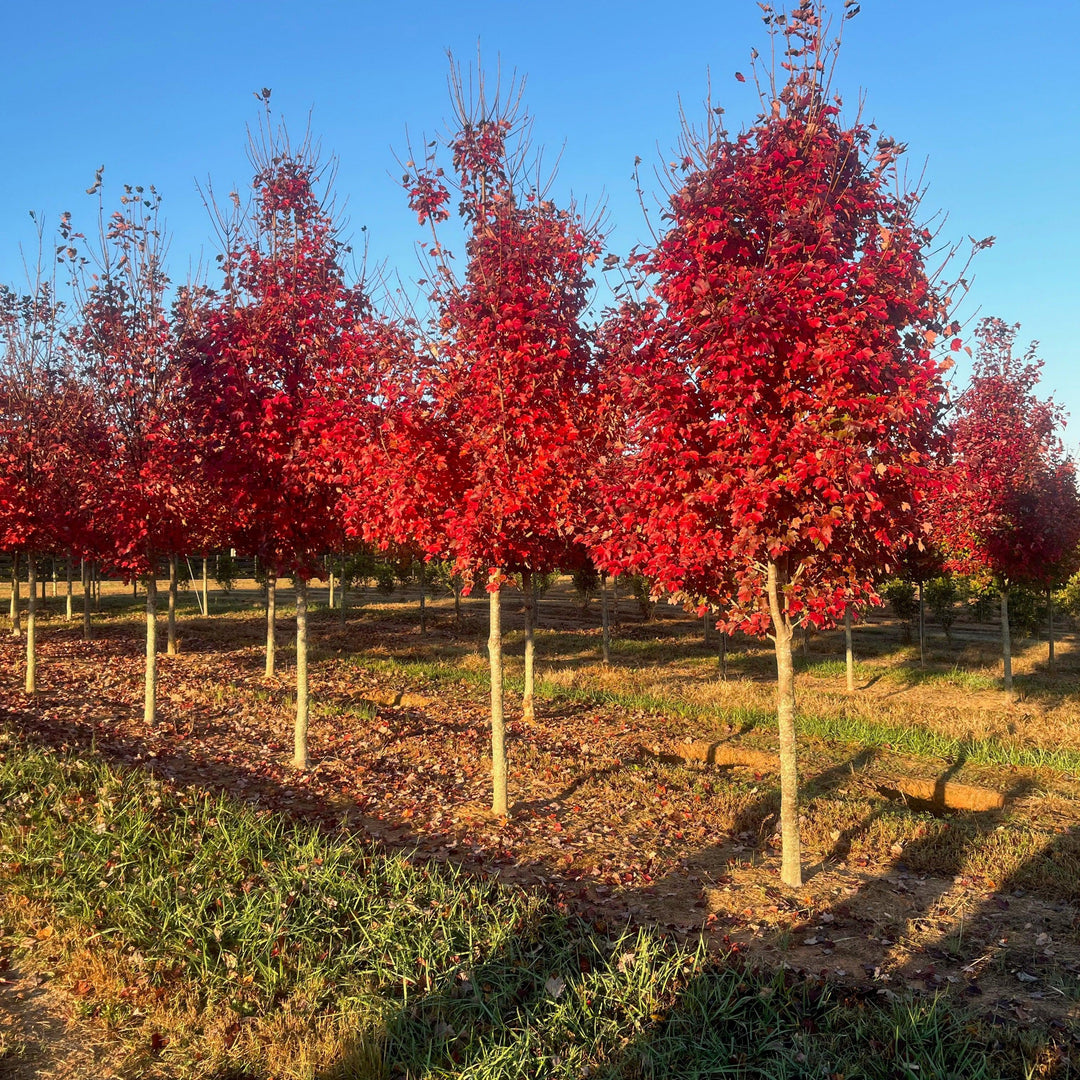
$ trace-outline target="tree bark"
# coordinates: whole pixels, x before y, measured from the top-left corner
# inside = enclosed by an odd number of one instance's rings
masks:
[[[276,648],[276,572],[267,576],[267,629],[265,663],[265,677],[270,678],[274,676]]]
[[[1009,586],[1004,583],[1001,587],[1001,624],[1004,674],[1004,687],[1005,691],[1011,691],[1013,687],[1011,647],[1008,607]]]
[[[522,719],[527,722],[533,722],[535,718],[534,691],[534,676],[535,642],[534,638],[535,616],[535,602],[534,579],[531,571],[522,571],[522,584],[524,596],[525,634],[524,661],[524,687],[522,713]]]
[[[602,657],[604,665],[610,665],[611,661],[610,646],[610,624],[606,573],[601,573],[601,607],[602,629]]]
[[[421,636],[426,636],[427,630],[426,587],[426,563],[421,559],[418,573],[420,592],[420,628]]]
[[[69,623],[73,618],[73,558],[69,551],[66,557],[66,607],[65,618]]]
[[[36,579],[36,561],[35,552],[27,552],[28,580],[28,594],[26,640],[26,666],[25,689],[26,694],[31,696],[36,693],[36,626],[37,604]]]
[[[329,592],[328,599],[328,609],[333,610],[335,606],[335,573],[331,570],[328,576],[328,588]]]
[[[1048,656],[1049,668],[1051,675],[1056,674],[1055,641],[1054,618],[1054,604],[1052,587],[1047,587],[1048,616],[1048,640],[1049,652]]]
[[[848,606],[845,610],[844,626],[846,661],[846,689],[849,694],[853,693],[855,689],[855,680],[852,635],[852,621],[851,610]]]
[[[294,729],[294,750],[293,767],[305,771],[308,767],[307,741],[309,705],[308,674],[307,580],[298,577],[296,584],[296,640],[297,658],[296,681],[296,715]]]
[[[204,555],[202,561],[202,577],[203,599],[203,612],[204,616],[209,616],[208,595],[208,557]]]
[[[157,587],[155,573],[152,568],[147,577],[146,618],[146,652],[144,714],[144,722],[151,726],[156,724],[157,667],[156,663],[157,645]]]
[[[493,783],[492,811],[504,817],[507,813],[507,761],[505,743],[505,729],[503,709],[503,679],[501,613],[501,589],[497,588],[489,592],[489,638],[488,643],[491,690],[492,769]]]
[[[719,656],[719,665],[722,680],[726,682],[728,675],[727,655],[728,635],[726,631],[721,633]]]
[[[81,568],[82,592],[83,606],[82,621],[83,641],[90,641],[92,636],[91,610],[92,606],[92,577],[90,564],[83,558]]]
[[[17,552],[13,554],[10,605],[9,610],[11,625],[11,635],[16,638],[21,637],[20,585],[19,576],[19,556]]]
[[[169,556],[169,564],[168,609],[167,618],[167,655],[174,656],[178,653],[176,627],[176,613],[178,589],[178,577],[177,558],[174,554]]]
[[[920,665],[925,667],[925,629],[924,606],[924,593],[922,580],[918,582],[918,631],[919,643]]]
[[[781,880],[788,886],[794,888],[802,885],[801,852],[798,816],[798,784],[794,714],[795,706],[792,642],[793,633],[789,618],[783,610],[784,573],[774,561],[768,565],[768,594],[774,632],[774,640],[777,668],[777,711],[779,735],[781,787],[781,808],[780,817],[782,844]]]

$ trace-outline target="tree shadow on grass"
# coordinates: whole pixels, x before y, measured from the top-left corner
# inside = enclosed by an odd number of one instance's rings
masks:
[[[497,949],[478,941],[473,951],[442,972],[418,973],[408,994],[389,996],[379,1043],[385,1076],[599,1076],[631,1078],[733,1075],[821,1076],[827,1067],[851,1075],[895,1077],[909,1064],[919,1065],[918,1076],[974,1076],[993,1048],[964,1028],[959,1017],[928,1002],[901,1007],[879,997],[876,986],[850,987],[789,969],[759,970],[713,938],[714,954],[694,946],[694,936],[655,926],[611,934],[626,919],[619,907],[598,914],[595,905],[575,904],[583,883],[545,864],[533,878],[549,899]],[[179,740],[166,762],[137,737],[104,736],[88,724],[58,730],[47,717],[36,721],[26,712],[14,719],[24,738],[100,755],[198,788],[216,791],[308,821],[337,839],[342,835],[342,810],[310,790],[262,775],[248,765],[202,759]],[[485,860],[432,850],[431,841],[407,825],[382,824],[374,850],[414,852],[413,863],[447,862],[483,877],[490,872]],[[806,796],[830,791],[874,757],[871,749],[807,781]],[[763,835],[774,796],[770,789],[748,806],[742,821]],[[361,1059],[359,1048],[344,1046],[340,1061],[324,1077],[379,1075],[348,1071]],[[950,866],[960,866],[968,847],[960,841]],[[360,820],[353,825],[361,834],[376,823]],[[987,834],[995,823],[988,817],[977,835]],[[631,891],[624,899],[629,908],[640,898]],[[655,908],[656,889],[645,899]]]

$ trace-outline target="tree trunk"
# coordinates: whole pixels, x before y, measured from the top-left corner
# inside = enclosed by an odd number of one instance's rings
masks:
[[[420,628],[421,636],[426,636],[427,630],[426,589],[426,563],[420,559],[419,575],[420,599]]]
[[[338,599],[339,603],[339,612],[340,624],[343,629],[346,625],[347,617],[347,583],[346,578],[342,577],[339,583],[339,595]]]
[[[461,605],[461,587],[459,585],[454,587],[455,622],[456,629],[460,630],[462,622]]]
[[[28,583],[27,625],[26,642],[26,668],[25,691],[28,696],[36,693],[36,626],[37,604],[36,581],[36,561],[35,552],[27,552]]]
[[[204,555],[202,561],[202,578],[203,600],[203,612],[204,616],[209,616],[208,595],[208,557]]]
[[[82,592],[83,606],[82,621],[83,641],[90,641],[92,636],[91,612],[92,604],[92,569],[89,563],[83,558],[81,568]]]
[[[9,611],[11,624],[11,635],[17,638],[21,636],[20,588],[19,573],[19,557],[17,552],[13,554],[10,605]]]
[[[167,655],[174,656],[178,653],[176,627],[176,613],[178,589],[178,576],[177,559],[176,555],[170,555],[169,560],[168,612],[167,619]]]
[[[329,591],[328,602],[328,609],[333,610],[335,606],[335,575],[333,571],[330,571],[328,578],[328,587]]]
[[[1048,637],[1049,653],[1048,658],[1049,664],[1049,668],[1051,675],[1056,674],[1055,643],[1054,618],[1054,604],[1052,587],[1048,587],[1047,592],[1048,614]]]
[[[146,619],[146,656],[145,677],[144,722],[150,725],[156,725],[156,706],[157,672],[156,658],[157,650],[157,588],[155,572],[152,568],[147,578]]]
[[[728,635],[726,631],[721,634],[720,644],[719,663],[721,676],[722,680],[726,682],[728,677],[727,660],[727,655]]]
[[[845,610],[844,626],[846,661],[846,689],[849,694],[855,691],[855,680],[852,635],[852,621],[851,610],[848,606]]]
[[[768,564],[768,593],[773,625],[778,682],[777,689],[777,709],[779,736],[781,787],[781,807],[780,818],[782,842],[781,880],[793,889],[802,885],[801,854],[798,815],[798,786],[794,713],[795,705],[792,642],[793,633],[789,619],[783,609],[783,574],[775,562]]]
[[[925,667],[925,642],[924,593],[922,580],[918,582],[918,633],[919,643],[920,665]]]
[[[610,665],[611,661],[610,648],[610,626],[607,584],[607,573],[601,573],[601,607],[602,629],[602,656],[604,665]]]
[[[54,555],[51,559],[52,595],[54,599],[58,597],[58,572],[56,559]]]
[[[503,676],[502,653],[501,612],[501,589],[497,588],[489,592],[489,616],[490,624],[488,645],[490,673],[491,696],[492,764],[493,786],[492,811],[504,817],[507,813],[507,765],[503,708]]]
[[[524,685],[522,719],[527,722],[533,722],[535,718],[534,693],[534,652],[535,602],[534,579],[531,571],[522,571],[522,584],[524,596],[525,634],[524,663]]]
[[[66,557],[66,610],[65,617],[68,622],[72,621],[73,617],[73,558],[69,551]]]
[[[1001,625],[1004,675],[1004,687],[1005,691],[1011,691],[1013,687],[1011,647],[1008,607],[1009,586],[1004,583],[1001,587]]]
[[[308,651],[307,598],[308,582],[302,578],[296,578],[296,641],[297,657],[296,680],[296,714],[294,730],[294,750],[293,767],[305,771],[308,767],[307,741],[309,703],[308,686]]]
[[[267,590],[266,594],[267,612],[267,629],[265,663],[265,677],[270,678],[274,676],[276,648],[276,573],[267,577]]]

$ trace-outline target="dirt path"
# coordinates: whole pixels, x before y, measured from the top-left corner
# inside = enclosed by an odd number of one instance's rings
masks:
[[[0,956],[0,1076],[5,1080],[111,1080],[118,1075],[119,1056],[117,1047],[106,1033],[88,1026],[68,1023],[65,995],[51,987],[45,973],[35,971],[30,964],[22,961],[15,963]]]

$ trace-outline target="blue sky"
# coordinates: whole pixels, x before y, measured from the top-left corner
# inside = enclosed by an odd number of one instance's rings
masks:
[[[278,2],[76,3],[54,1],[43,5],[8,4],[4,13],[5,63],[0,66],[0,122],[8,165],[0,173],[0,281],[20,282],[19,244],[32,244],[31,208],[54,220],[63,209],[89,225],[94,201],[83,193],[104,163],[107,198],[123,183],[154,184],[164,195],[175,278],[214,254],[212,235],[195,183],[210,176],[221,193],[247,181],[246,127],[259,117],[253,91],[270,86],[274,108],[298,132],[307,124],[340,162],[337,185],[355,235],[366,225],[371,257],[411,279],[419,275],[413,244],[420,234],[406,205],[393,155],[406,153],[406,135],[439,132],[448,113],[446,49],[469,61],[480,47],[486,65],[527,75],[526,104],[535,118],[534,137],[552,160],[561,151],[559,189],[581,200],[608,202],[610,249],[622,254],[647,236],[631,178],[635,154],[650,164],[668,156],[678,136],[680,99],[690,120],[699,117],[710,70],[713,96],[733,129],[753,120],[756,103],[752,84],[735,81],[735,70],[748,71],[750,47],[766,52],[767,38],[755,0],[639,4],[634,2],[456,3]],[[1080,446],[1080,110],[1070,18],[1080,13],[1077,2],[1031,8],[1012,2],[863,0],[861,14],[846,24],[836,83],[849,114],[864,94],[864,115],[909,148],[908,169],[928,183],[925,212],[947,214],[942,238],[997,236],[996,246],[978,258],[965,315],[992,314],[1021,324],[1020,341],[1038,338],[1045,361],[1044,385],[1076,419],[1065,433],[1069,446]]]

